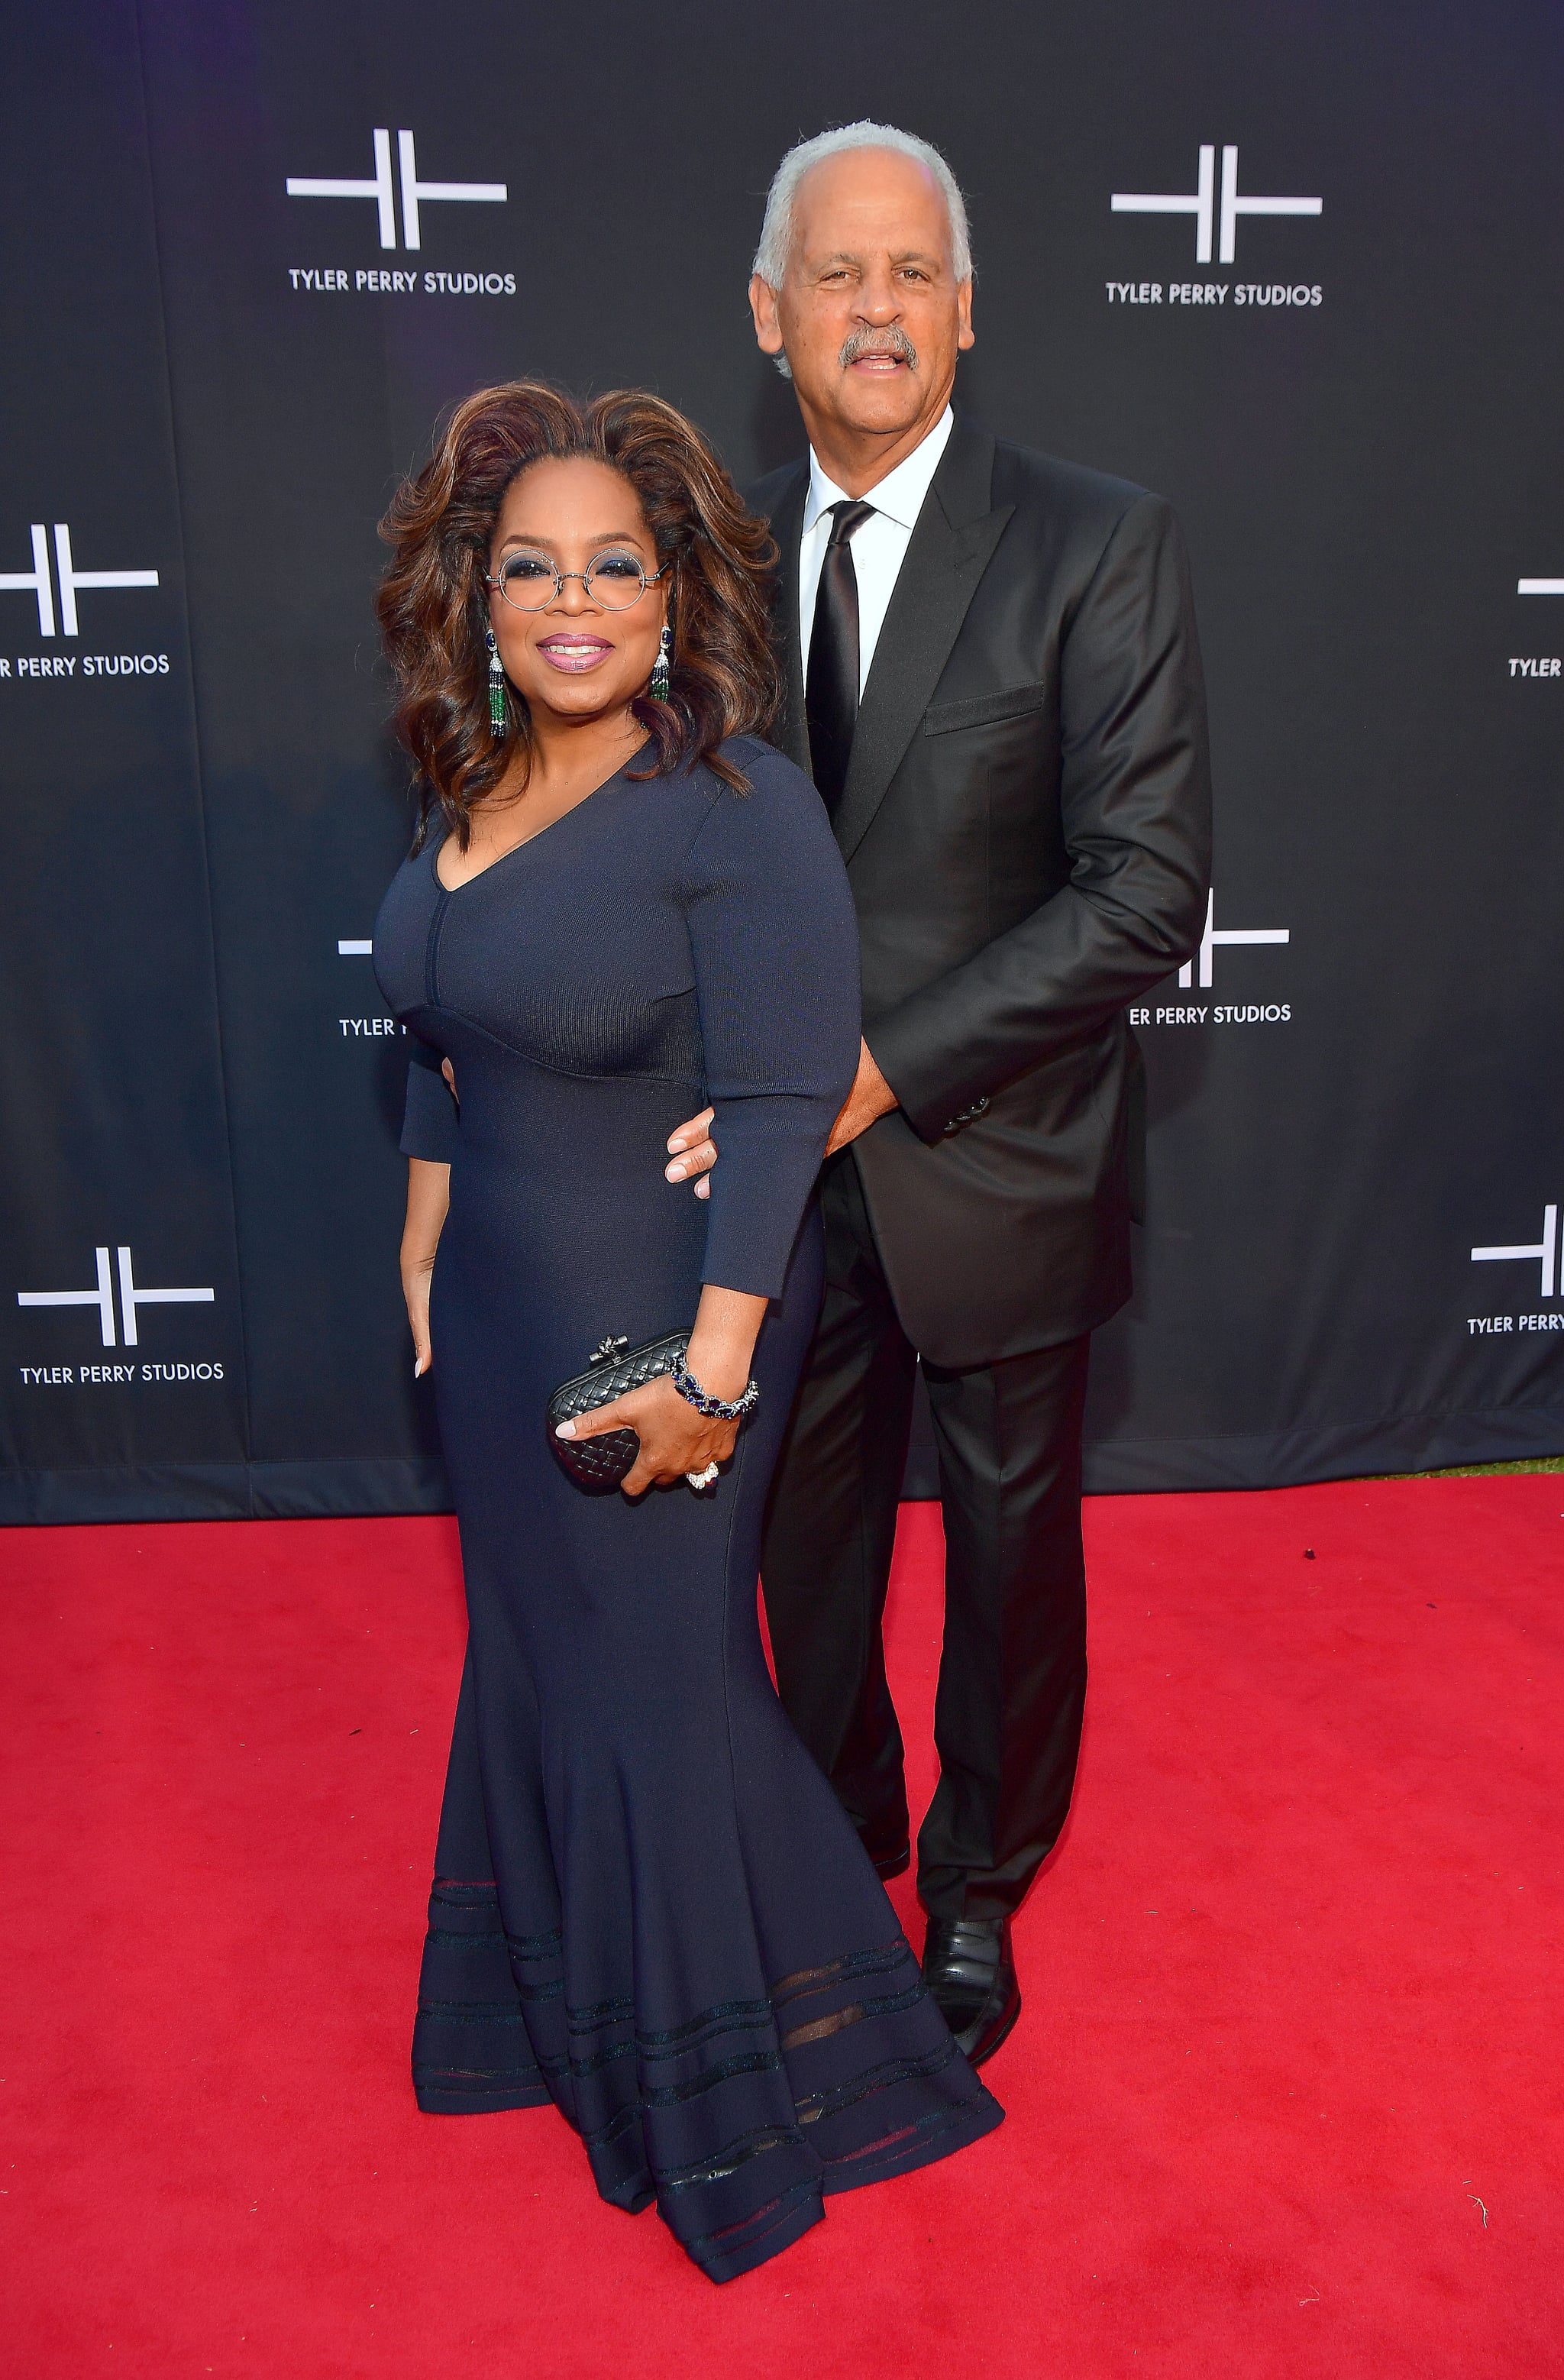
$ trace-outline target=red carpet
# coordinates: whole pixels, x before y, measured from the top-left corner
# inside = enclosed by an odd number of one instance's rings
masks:
[[[451,1526],[442,1522],[247,1524],[11,1532],[3,1539],[9,1943],[0,2095],[5,2373],[19,2375],[388,2375],[388,2380],[861,2380],[964,2371],[976,2380],[1317,2374],[1328,2380],[1485,2380],[1564,2372],[1558,1998],[1564,1479],[1545,1475],[1094,1502],[1089,1511],[1095,1669],[1086,1751],[1072,1829],[1017,1929],[1027,2014],[988,2072],[1010,2119],[994,2138],[932,2169],[846,2199],[787,2256],[719,2292],[691,2269],[657,2221],[604,2208],[552,2110],[458,2121],[419,2118],[406,2079],[408,2024],[461,1628]],[[936,1513],[906,1511],[894,1601],[894,1681],[915,1742],[925,1743],[938,1628]]]

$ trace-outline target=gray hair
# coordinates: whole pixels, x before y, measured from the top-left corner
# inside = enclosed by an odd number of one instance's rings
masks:
[[[791,243],[793,205],[799,184],[810,168],[829,156],[856,149],[885,149],[911,157],[928,171],[941,192],[949,218],[953,269],[958,282],[969,279],[973,271],[967,214],[963,194],[945,159],[929,142],[895,128],[864,119],[820,134],[795,146],[779,164],[768,194],[761,234],[752,270],[774,290],[782,286]]]

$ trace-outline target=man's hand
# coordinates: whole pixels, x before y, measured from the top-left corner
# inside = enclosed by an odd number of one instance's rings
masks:
[[[827,1151],[828,1156],[860,1136],[879,1115],[890,1111],[899,1103],[862,1038],[858,1071],[852,1089],[832,1127]],[[709,1173],[717,1162],[718,1151],[709,1135],[715,1111],[709,1107],[676,1129],[666,1142],[672,1160],[665,1169],[665,1179],[675,1184],[694,1177],[694,1195],[704,1199],[709,1196]]]
[[[867,1043],[861,1039],[858,1071],[852,1088],[833,1125],[826,1152],[829,1156],[859,1137],[879,1117],[898,1106],[896,1096],[884,1078]]]
[[[669,1138],[666,1148],[674,1160],[665,1168],[665,1178],[673,1184],[695,1177],[694,1191],[697,1198],[709,1197],[709,1182],[704,1178],[717,1161],[717,1149],[709,1135],[715,1111],[709,1106],[680,1126]]]

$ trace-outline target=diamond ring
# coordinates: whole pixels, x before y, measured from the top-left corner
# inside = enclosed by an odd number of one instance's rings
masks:
[[[687,1482],[694,1489],[703,1489],[715,1482],[719,1476],[719,1464],[713,1460],[701,1472],[692,1472],[685,1475]]]

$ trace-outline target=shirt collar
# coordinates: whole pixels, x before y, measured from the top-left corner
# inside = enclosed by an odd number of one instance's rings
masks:
[[[953,412],[948,405],[942,416],[910,455],[869,492],[864,499],[907,531],[913,530],[953,427]],[[806,537],[830,505],[848,500],[843,491],[830,480],[811,446],[809,480],[802,531]]]

